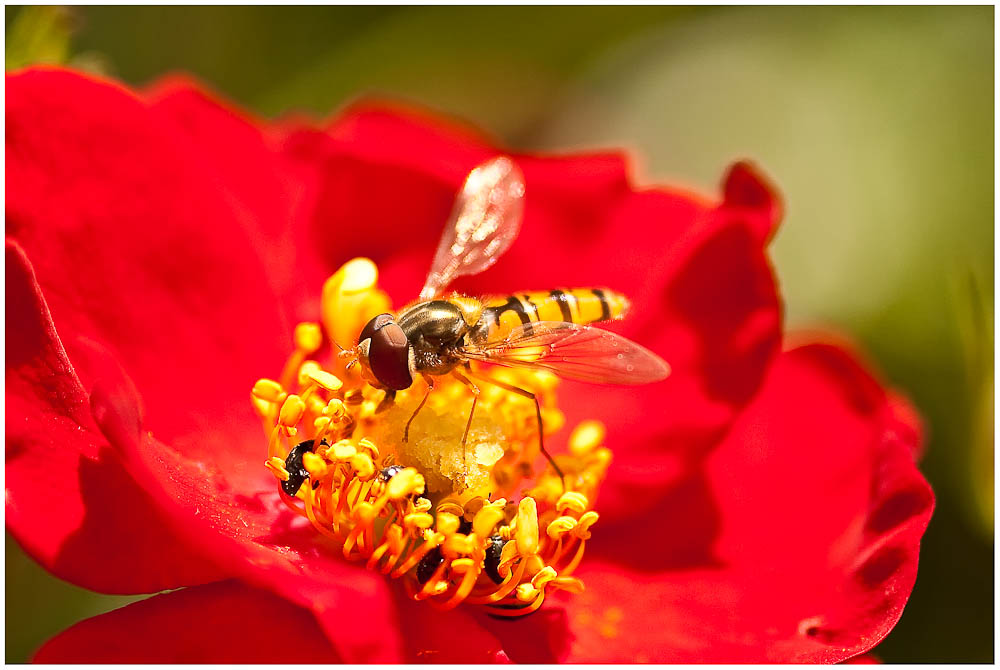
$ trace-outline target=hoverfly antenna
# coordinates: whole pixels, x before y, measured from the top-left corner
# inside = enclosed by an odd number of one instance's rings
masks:
[[[350,370],[355,365],[359,363],[358,353],[358,347],[353,347],[349,349],[346,349],[339,345],[338,343],[334,342],[340,351],[336,354],[339,359],[350,359],[345,368],[345,370]]]

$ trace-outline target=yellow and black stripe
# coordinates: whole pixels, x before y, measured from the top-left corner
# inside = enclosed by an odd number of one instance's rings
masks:
[[[605,288],[571,288],[527,292],[507,296],[483,299],[484,309],[473,339],[477,341],[494,341],[504,338],[515,328],[523,324],[542,321],[570,322],[583,325],[620,318],[624,316],[629,306],[629,300],[621,293]]]

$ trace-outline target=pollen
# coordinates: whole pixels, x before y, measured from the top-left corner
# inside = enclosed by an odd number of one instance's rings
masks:
[[[262,378],[253,385],[249,398],[263,423],[266,446],[263,466],[274,476],[277,492],[287,507],[307,520],[318,536],[325,538],[322,547],[404,583],[408,596],[446,610],[463,603],[484,608],[496,616],[513,617],[535,612],[551,592],[581,593],[585,585],[575,576],[598,515],[592,508],[612,455],[604,445],[605,429],[598,421],[585,421],[571,430],[567,452],[553,454],[558,471],[540,454],[536,406],[532,400],[496,386],[483,386],[472,422],[467,423],[475,395],[469,386],[450,376],[435,378],[431,392],[422,380],[392,395],[367,383],[339,352],[355,344],[365,323],[392,308],[386,294],[377,287],[378,268],[366,258],[349,261],[323,284],[319,322],[302,322],[295,328],[288,361],[276,379]],[[557,403],[558,379],[545,371],[482,368],[476,370],[509,385],[532,391],[539,400],[544,438],[560,433],[566,421]],[[410,421],[421,402],[425,405]]]

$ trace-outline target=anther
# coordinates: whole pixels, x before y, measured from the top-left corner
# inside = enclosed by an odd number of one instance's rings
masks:
[[[447,498],[438,503],[437,507],[437,511],[439,514],[444,513],[458,517],[464,516],[464,507],[457,501],[451,498]]]
[[[283,482],[288,480],[290,476],[287,470],[285,469],[283,460],[277,457],[272,457],[265,462],[265,467],[273,473],[278,480]]]
[[[318,323],[308,322],[303,322],[296,325],[293,335],[293,338],[296,348],[307,354],[313,353],[321,347],[322,343],[322,332]]]
[[[518,553],[523,556],[533,555],[537,552],[539,543],[539,533],[536,501],[530,497],[524,497],[518,507],[515,531],[515,540],[517,545]]]
[[[327,473],[327,466],[325,460],[314,453],[303,453],[302,458],[302,464],[312,478],[322,479]]]
[[[307,373],[308,378],[320,386],[328,391],[334,392],[339,390],[343,386],[343,382],[336,376],[321,369],[319,370],[312,370]]]
[[[365,322],[377,313],[387,311],[389,306],[388,296],[375,287],[378,274],[376,266],[371,260],[364,258],[355,258],[344,265],[323,284],[321,296],[321,319],[331,340],[339,344],[349,342],[357,336]]]
[[[413,468],[406,468],[394,476],[387,484],[386,489],[386,493],[391,500],[399,500],[411,494],[423,494],[425,485],[424,478]]]
[[[570,510],[574,512],[578,515],[582,514],[587,510],[589,505],[587,497],[581,493],[574,491],[570,491],[561,495],[556,504],[556,509],[561,513]]]
[[[484,506],[476,514],[473,520],[472,525],[473,532],[480,538],[489,537],[498,523],[502,520],[504,516],[502,510],[491,506]]]
[[[338,420],[344,417],[347,412],[344,402],[338,398],[334,398],[329,401],[322,411],[323,415],[328,417],[333,420]]]
[[[379,456],[379,450],[373,442],[367,438],[363,438],[358,441],[358,450],[366,450],[373,459],[377,459]]]
[[[606,430],[601,422],[593,420],[588,420],[580,423],[573,431],[569,439],[568,447],[571,454],[577,456],[581,456],[585,455],[599,446],[605,440]]]
[[[283,400],[285,395],[285,391],[278,382],[270,379],[262,378],[255,383],[252,392],[254,397],[270,403],[277,403]]]
[[[356,258],[347,262],[331,279],[339,279],[338,286],[339,292],[349,295],[372,289],[375,285],[377,278],[377,268],[371,260],[366,258]]]
[[[545,566],[531,578],[531,584],[540,591],[543,591],[545,585],[555,579],[558,575],[555,569],[550,566]]]
[[[296,378],[299,385],[304,387],[310,384],[311,381],[310,376],[318,372],[322,371],[322,367],[317,361],[311,360],[306,360],[299,366]]]
[[[572,531],[577,525],[576,519],[568,516],[561,516],[550,522],[546,530],[547,535],[554,540],[557,540],[568,532]]]
[[[430,500],[422,497],[418,497],[414,503],[414,510],[418,512],[428,512],[432,508],[432,504]]]
[[[305,404],[298,395],[289,395],[282,405],[279,415],[279,424],[287,428],[291,429],[302,420],[305,410]],[[290,429],[289,433],[294,434]]]
[[[583,540],[589,539],[591,536],[589,529],[599,518],[598,512],[589,511],[582,515],[572,533],[577,537]]]
[[[523,602],[531,602],[538,596],[539,592],[531,583],[522,583],[517,586],[515,590],[516,598]]]
[[[458,517],[453,514],[439,512],[436,521],[436,530],[447,537],[455,533],[459,528],[460,522]]]
[[[453,558],[470,555],[475,551],[475,544],[469,536],[459,533],[455,533],[448,536],[442,546],[446,556]]]
[[[357,451],[353,444],[346,440],[341,440],[333,444],[328,451],[328,455],[332,457],[334,460],[344,462],[349,461],[357,452]]]
[[[582,593],[584,590],[584,583],[578,578],[567,576],[559,576],[552,580],[549,584],[554,587],[576,594]]]
[[[430,528],[434,524],[434,520],[432,516],[427,513],[410,513],[404,517],[404,525],[410,528],[425,530]]]
[[[357,474],[358,478],[363,481],[369,480],[375,473],[375,467],[370,455],[363,453],[358,453],[350,458],[350,464]]]

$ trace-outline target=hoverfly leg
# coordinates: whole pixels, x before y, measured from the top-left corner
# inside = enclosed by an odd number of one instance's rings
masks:
[[[375,411],[376,415],[384,412],[393,406],[396,394],[396,390],[392,389],[387,389],[383,398],[380,402]]]
[[[421,401],[413,413],[408,420],[405,426],[402,442],[406,443],[408,440],[408,432],[413,421],[425,404],[430,394],[434,387],[432,378],[428,376],[424,377],[428,387]]]
[[[463,447],[465,446],[470,430],[473,416],[480,393],[480,389],[469,379],[456,370],[452,370],[452,374],[470,389],[474,396],[472,406],[465,430],[463,435],[462,442]]]
[[[543,426],[539,403],[535,394],[529,391],[486,376],[477,374],[472,371],[471,366],[467,366],[467,373],[471,376],[477,379],[504,389],[530,399],[535,403],[540,451],[547,459],[560,478],[565,493],[566,489],[565,475],[556,463],[554,459],[545,448],[543,436]]]
[[[462,440],[463,454],[463,461],[468,471],[467,439],[470,431],[474,413],[477,405],[480,393],[480,389],[469,379],[456,370],[452,370],[452,375],[458,379],[469,388],[473,395],[473,400],[472,405],[463,436]]]

